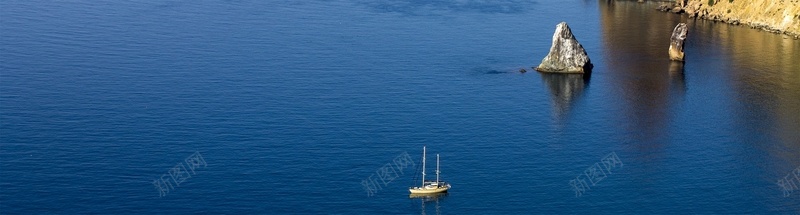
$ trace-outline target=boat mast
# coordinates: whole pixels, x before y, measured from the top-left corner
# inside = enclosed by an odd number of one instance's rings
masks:
[[[436,175],[437,175],[436,182],[438,186],[439,180],[439,172],[440,174],[439,167],[439,154],[437,154],[437,164]]]
[[[424,181],[426,173],[425,172],[426,153],[426,149],[424,145],[423,150],[423,156],[422,163],[423,161],[422,174],[422,186],[420,187],[424,187],[425,186]]]

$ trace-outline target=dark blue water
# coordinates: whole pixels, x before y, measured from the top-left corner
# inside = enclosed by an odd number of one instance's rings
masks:
[[[255,214],[539,214],[647,213],[664,214],[707,213],[732,214],[800,213],[800,190],[784,190],[776,184],[800,165],[800,42],[776,34],[656,12],[654,4],[596,1],[388,1],[354,0],[283,3],[264,1],[13,1],[0,1],[0,214],[129,214],[194,213]],[[595,64],[592,75],[559,75],[516,71],[537,65],[547,53],[556,23],[567,21]],[[428,146],[430,160],[441,153],[442,178],[454,186],[448,195],[432,199],[409,199],[407,187],[412,186],[423,144]],[[569,183],[613,151],[622,163],[578,195]],[[416,162],[370,193],[361,184],[404,152]],[[152,183],[178,165],[190,168],[185,159],[197,152],[206,161],[165,194]],[[673,26],[688,21],[687,63],[678,65],[667,60],[668,39]],[[428,164],[428,177],[433,176],[433,163]]]

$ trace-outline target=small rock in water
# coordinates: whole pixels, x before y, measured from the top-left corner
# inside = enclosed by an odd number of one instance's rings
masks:
[[[521,73],[526,73],[527,72],[524,68],[520,68],[519,71]]]
[[[674,13],[678,14],[684,11],[683,10],[681,7],[675,7],[673,8],[672,8],[671,12]]]
[[[544,58],[539,66],[534,69],[541,72],[568,73],[586,73],[590,72],[592,65],[588,56],[584,48],[578,42],[566,22],[562,22],[557,25],[554,33],[551,47],[548,55]]]

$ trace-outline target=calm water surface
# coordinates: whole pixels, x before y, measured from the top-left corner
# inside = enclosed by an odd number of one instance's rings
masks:
[[[266,1],[0,1],[0,214],[66,213],[71,214],[185,213],[264,214],[539,214],[646,213],[665,214],[708,213],[733,214],[800,213],[800,191],[787,194],[775,183],[800,166],[800,45],[799,41],[743,27],[698,20],[654,11],[655,4],[582,0],[578,1],[390,1],[352,0],[285,3]],[[567,21],[595,64],[592,75],[558,75],[516,71],[537,65],[547,53],[556,23]],[[409,199],[407,187],[413,185],[423,145],[441,156],[442,177],[454,186],[448,195],[432,199]],[[207,163],[162,197],[152,182],[198,151]],[[577,196],[570,182],[612,152],[623,162]],[[370,193],[361,183],[405,152],[416,162]],[[679,22],[688,22],[687,63],[679,64],[666,60],[671,29]]]

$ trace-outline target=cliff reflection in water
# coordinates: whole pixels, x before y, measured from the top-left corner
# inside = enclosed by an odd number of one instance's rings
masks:
[[[800,95],[800,40],[786,39],[781,35],[767,33],[740,26],[722,25],[703,20],[695,21],[697,32],[708,36],[697,42],[720,47],[722,55],[729,63],[722,66],[727,80],[734,92],[732,108],[750,114],[735,114],[738,118],[736,123],[748,128],[746,132],[751,133],[769,131],[781,145],[768,145],[758,144],[762,147],[770,147],[769,151],[779,154],[787,160],[793,160],[800,152]],[[754,142],[764,141],[747,135]]]
[[[613,88],[611,93],[618,95],[619,116],[616,120],[625,125],[639,150],[652,152],[652,156],[663,156],[664,143],[669,143],[682,138],[703,138],[709,144],[722,144],[739,143],[739,149],[758,149],[754,150],[744,150],[733,154],[746,155],[758,151],[767,152],[771,162],[770,167],[779,167],[776,172],[785,172],[788,168],[797,166],[797,156],[800,151],[800,88],[800,42],[783,36],[738,26],[702,20],[689,19],[685,16],[653,11],[654,3],[639,4],[634,2],[611,1],[599,5],[602,33],[603,56],[597,59],[604,68],[602,77],[608,79]],[[686,43],[686,63],[669,62],[667,52],[671,32],[675,25],[682,22],[687,23],[689,31]],[[684,127],[704,130],[706,134],[700,136]],[[739,160],[752,160],[753,156],[742,156]],[[690,137],[681,135],[698,135]]]
[[[543,81],[550,90],[553,106],[553,112],[554,116],[558,121],[562,121],[569,112],[573,103],[581,96],[590,78],[590,74],[571,74],[549,73],[540,73]]]
[[[600,9],[603,47],[604,53],[601,60],[605,64],[607,73],[602,75],[607,76],[613,86],[618,86],[610,92],[621,97],[618,103],[620,112],[617,121],[621,122],[631,133],[634,142],[645,143],[652,143],[639,145],[641,150],[656,150],[669,139],[667,129],[671,121],[669,116],[675,111],[672,107],[676,102],[681,100],[687,89],[684,78],[684,64],[680,62],[673,62],[669,60],[667,52],[672,31],[677,24],[685,21],[683,17],[673,14],[659,13],[652,10],[653,4],[639,4],[635,2],[626,2],[611,1],[600,5]],[[687,60],[691,61],[693,56],[687,55]],[[690,29],[689,36],[694,36]]]

